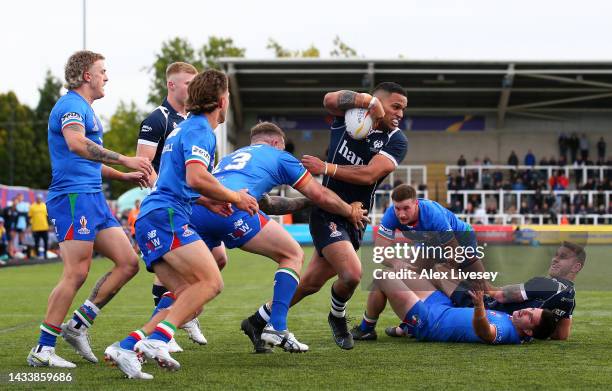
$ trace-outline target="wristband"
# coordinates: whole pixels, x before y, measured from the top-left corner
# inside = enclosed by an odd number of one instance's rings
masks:
[[[331,177],[334,177],[337,171],[338,166],[337,164],[333,164],[334,168],[334,170],[332,174],[331,173]]]
[[[375,106],[378,100],[376,97],[372,97],[372,98],[368,106],[368,110],[369,110],[374,106]]]

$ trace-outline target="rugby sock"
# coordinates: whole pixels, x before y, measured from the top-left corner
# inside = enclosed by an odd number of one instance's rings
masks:
[[[336,317],[341,318],[345,317],[346,313],[345,309],[348,301],[351,298],[343,298],[338,295],[334,290],[333,286],[332,284],[331,293],[331,314]]]
[[[161,310],[169,308],[174,302],[176,299],[176,297],[172,292],[168,291],[167,292],[163,294],[152,314],[151,317],[155,316]]]
[[[375,329],[378,318],[372,318],[367,316],[367,312],[364,312],[363,318],[361,323],[360,326],[361,331],[366,332],[371,332]]]
[[[172,339],[174,334],[176,331],[176,326],[169,322],[164,320],[157,325],[153,333],[149,337],[149,339],[158,340],[168,343]]]
[[[76,310],[74,312],[73,318],[69,321],[69,326],[75,329],[79,329],[83,326],[90,328],[93,324],[94,321],[100,310],[97,306],[88,300],[86,300],[83,305]]]
[[[121,348],[129,350],[133,350],[136,343],[146,337],[146,333],[142,330],[140,329],[132,332],[125,338],[119,342]]]
[[[276,331],[283,331],[287,329],[287,315],[290,303],[299,283],[299,276],[293,269],[287,268],[280,268],[275,272],[274,285],[274,290],[271,313],[269,322],[270,322]]]
[[[161,298],[167,291],[168,293],[168,289],[163,286],[154,284],[152,286],[152,293],[155,306],[157,306],[158,305]]]
[[[271,309],[268,303],[265,303],[252,315],[248,318],[251,323],[256,325],[258,328],[263,329],[267,324],[270,320],[271,313]]]
[[[35,351],[40,352],[43,346],[55,347],[56,343],[56,339],[61,335],[61,327],[46,322],[42,322],[40,326],[40,331],[41,329],[37,350]]]

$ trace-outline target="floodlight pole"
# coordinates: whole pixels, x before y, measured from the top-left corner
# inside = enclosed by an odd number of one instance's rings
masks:
[[[86,1],[88,0],[83,0],[83,43],[83,50],[86,50]]]

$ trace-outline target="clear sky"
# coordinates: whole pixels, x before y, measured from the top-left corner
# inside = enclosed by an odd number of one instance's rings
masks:
[[[374,58],[441,59],[486,60],[612,60],[612,1],[592,0],[573,1],[563,0],[424,0],[368,1],[320,0],[295,1],[287,0],[258,1],[246,0],[87,0],[87,49],[104,53],[110,81],[106,88],[107,96],[94,104],[94,109],[106,119],[111,115],[120,100],[133,101],[141,108],[147,109],[146,100],[150,77],[146,70],[164,40],[177,36],[186,38],[196,47],[200,47],[210,35],[232,37],[238,46],[246,48],[247,58],[272,58],[272,52],[265,47],[270,36],[289,49],[304,49],[313,44],[320,49],[322,57],[328,57],[336,34],[363,57]],[[9,0],[0,2],[0,51],[1,55],[0,92],[12,90],[27,104],[35,105],[38,99],[37,89],[42,83],[46,68],[61,78],[64,64],[71,53],[82,48],[82,0]]]

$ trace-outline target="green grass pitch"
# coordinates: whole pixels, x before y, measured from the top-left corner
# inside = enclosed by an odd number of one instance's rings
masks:
[[[305,354],[290,354],[279,351],[269,355],[253,355],[249,341],[239,329],[240,322],[271,295],[275,263],[240,251],[230,251],[228,265],[223,272],[225,288],[221,295],[207,306],[200,320],[209,345],[201,347],[190,343],[183,331],[177,332],[177,339],[186,351],[175,355],[183,367],[176,373],[164,372],[151,363],[144,368],[156,377],[152,382],[125,380],[119,370],[101,364],[94,365],[81,360],[62,340],[58,341],[58,354],[78,364],[78,368],[70,371],[75,378],[72,384],[46,383],[8,384],[7,373],[40,371],[69,372],[65,370],[36,369],[28,367],[25,360],[29,349],[36,344],[39,323],[44,315],[47,297],[62,271],[59,264],[0,269],[0,389],[76,389],[80,390],[103,389],[222,389],[308,390],[349,389],[472,389],[495,390],[518,389],[609,389],[612,382],[612,291],[590,289],[589,280],[610,281],[609,255],[602,254],[600,265],[586,264],[594,271],[577,281],[577,303],[572,334],[569,341],[536,342],[522,346],[491,346],[472,344],[421,343],[408,339],[394,339],[384,336],[383,327],[397,323],[397,319],[388,308],[380,318],[378,342],[357,342],[353,351],[342,351],[333,343],[326,318],[329,308],[329,285],[292,309],[289,314],[289,327],[301,341],[309,344],[311,351]],[[91,331],[94,352],[101,360],[104,348],[141,325],[151,313],[152,305],[150,290],[152,276],[143,269],[101,313]],[[95,260],[88,279],[72,307],[83,302],[96,279],[110,267],[109,261]],[[358,322],[363,312],[367,292],[359,288],[349,305],[349,312]],[[510,257],[515,248],[507,247],[498,249]],[[310,257],[313,248],[306,248],[306,260]]]

